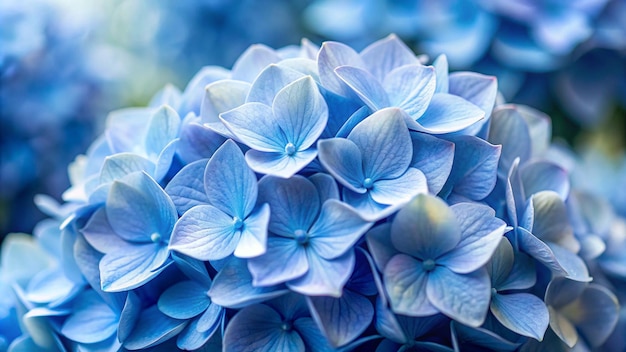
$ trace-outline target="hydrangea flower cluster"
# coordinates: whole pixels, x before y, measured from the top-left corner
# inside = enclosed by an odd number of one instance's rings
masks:
[[[0,274],[0,332],[9,351],[79,350],[330,351],[366,350],[387,351],[422,350],[441,351],[588,350],[619,341],[608,340],[620,316],[619,303],[606,276],[621,274],[624,252],[612,249],[612,241],[624,240],[624,227],[610,230],[597,222],[599,209],[581,201],[571,184],[567,168],[552,157],[550,118],[531,108],[502,103],[495,78],[471,72],[449,73],[446,56],[439,56],[429,66],[393,34],[358,52],[341,42],[325,42],[319,47],[304,39],[297,50],[254,45],[241,55],[231,70],[209,65],[199,72],[182,92],[169,85],[155,96],[148,107],[118,110],[109,115],[105,132],[70,167],[72,186],[65,192],[62,206],[43,196],[36,201],[52,217],[38,224],[34,237],[12,234],[3,246]]]
[[[594,126],[610,116],[615,105],[626,106],[626,55],[626,4],[621,0],[526,1],[522,0],[454,0],[438,1],[342,0],[319,0],[311,2],[304,15],[304,19],[312,31],[325,37],[349,42],[360,47],[372,39],[391,31],[412,42],[422,51],[430,55],[445,53],[454,69],[472,69],[497,75],[502,92],[508,98],[538,106],[550,107],[550,103],[558,100],[562,109],[572,118],[585,126]]]

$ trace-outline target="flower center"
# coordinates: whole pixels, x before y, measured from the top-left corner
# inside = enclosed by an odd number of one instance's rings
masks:
[[[293,156],[296,152],[296,148],[294,144],[290,142],[286,144],[285,149],[284,149],[286,154],[289,156]]]
[[[151,234],[150,238],[152,242],[156,243],[160,242],[162,238],[160,234],[155,232]]]
[[[492,288],[491,291],[491,295],[494,296],[498,293],[496,288]]]
[[[233,218],[233,226],[235,230],[240,230],[243,226],[243,220],[236,216],[234,217]]]
[[[293,327],[291,323],[292,322],[284,321],[281,325],[281,329],[284,331],[291,331]]]
[[[371,189],[373,185],[374,181],[371,178],[367,177],[368,178],[365,178],[363,182],[363,186],[367,189]]]
[[[308,236],[307,232],[301,229],[299,229],[294,232],[294,237],[297,242],[302,245],[306,244],[308,241]]]
[[[435,269],[436,264],[434,260],[430,259],[426,259],[428,260],[423,261],[423,269],[427,272],[429,272]]]

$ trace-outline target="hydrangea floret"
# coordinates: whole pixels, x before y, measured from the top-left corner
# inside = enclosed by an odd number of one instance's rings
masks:
[[[209,66],[198,73],[182,96],[165,87],[147,107],[112,112],[102,137],[70,167],[73,183],[62,206],[40,197],[37,202],[53,216],[39,226],[33,237],[11,234],[3,249],[0,277],[0,336],[11,351],[193,350],[254,351],[401,351],[409,349],[442,351],[481,350],[552,350],[604,348],[620,318],[618,301],[606,276],[624,272],[609,244],[619,240],[619,232],[597,221],[572,190],[567,168],[550,158],[550,119],[536,110],[497,102],[496,80],[478,73],[464,72],[449,75],[445,55],[430,65],[392,34],[359,52],[339,42],[327,42],[318,47],[306,39],[297,50],[274,50],[258,44],[245,52],[230,70]],[[37,260],[23,266],[23,255],[37,254]],[[591,235],[589,228],[606,230]]]

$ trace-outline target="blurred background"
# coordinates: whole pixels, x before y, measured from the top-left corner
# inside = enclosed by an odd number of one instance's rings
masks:
[[[262,43],[276,48],[297,44],[305,37],[318,44],[325,40],[343,41],[358,50],[390,33],[396,33],[418,53],[434,58],[441,53],[446,53],[452,70],[470,70],[497,76],[503,96],[509,102],[528,104],[552,116],[554,139],[579,151],[582,161],[593,171],[593,179],[581,177],[580,183],[612,200],[619,212],[626,216],[626,157],[623,152],[626,130],[626,0],[292,0],[162,0],[98,0],[84,1],[62,0],[1,0],[0,5],[0,238],[11,232],[32,232],[34,226],[44,215],[34,206],[33,197],[41,193],[50,195],[58,201],[69,184],[67,166],[79,153],[83,153],[101,131],[107,112],[118,107],[143,105],[168,82],[180,88],[204,65],[218,65],[230,68],[237,57],[251,44]]]

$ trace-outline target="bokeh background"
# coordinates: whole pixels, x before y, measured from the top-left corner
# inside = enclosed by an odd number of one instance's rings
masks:
[[[69,184],[67,166],[78,154],[83,153],[102,130],[107,112],[120,107],[145,105],[154,93],[168,83],[182,89],[195,72],[208,65],[231,67],[235,59],[251,44],[262,43],[275,48],[296,44],[304,37],[318,44],[325,40],[339,40],[359,49],[391,33],[396,33],[418,53],[434,58],[441,53],[446,53],[452,70],[470,70],[497,76],[503,99],[509,102],[527,104],[544,111],[552,117],[555,142],[575,148],[585,168],[574,180],[579,186],[609,199],[619,214],[626,216],[626,158],[624,152],[626,130],[626,0],[327,0],[162,0],[98,0],[84,1],[62,0],[1,0],[0,5],[0,239],[10,232],[32,233],[34,225],[45,216],[34,204],[35,194],[48,194],[58,201]]]

